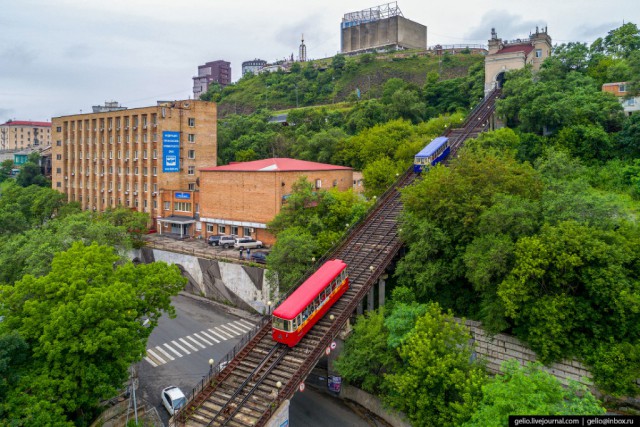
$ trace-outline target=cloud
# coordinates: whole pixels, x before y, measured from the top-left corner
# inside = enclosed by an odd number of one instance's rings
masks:
[[[87,58],[93,54],[93,50],[89,46],[85,44],[75,44],[70,46],[65,49],[63,55],[67,58],[76,60],[83,59]]]
[[[522,16],[513,14],[502,10],[491,10],[482,16],[480,24],[465,34],[465,39],[474,40],[488,40],[491,34],[490,32],[491,28],[495,28],[499,38],[506,40],[524,37],[535,31],[536,26],[541,28],[547,25],[545,21],[538,21],[524,20]]]
[[[578,40],[584,40],[593,41],[597,38],[606,36],[608,32],[620,26],[622,23],[614,22],[608,22],[603,24],[595,25],[589,25],[583,24],[578,27],[573,29],[571,35]]]
[[[6,108],[0,108],[0,122],[4,123],[5,122],[11,118],[15,112],[15,110]]]

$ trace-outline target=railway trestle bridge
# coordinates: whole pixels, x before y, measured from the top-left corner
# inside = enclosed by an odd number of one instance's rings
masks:
[[[402,208],[400,189],[412,183],[417,178],[410,168],[379,200],[365,218],[350,229],[345,238],[327,255],[318,261],[308,275],[328,259],[335,258],[345,261],[349,268],[350,287],[342,297],[295,347],[291,348],[274,342],[271,337],[271,322],[268,315],[248,334],[239,347],[230,354],[228,360],[214,368],[193,391],[193,395],[185,407],[171,420],[175,426],[226,426],[239,427],[264,426],[285,400],[290,399],[360,304],[403,246],[399,238],[397,220]],[[499,90],[494,90],[471,112],[461,128],[451,129],[444,135],[450,137],[453,157],[466,140],[489,128]]]

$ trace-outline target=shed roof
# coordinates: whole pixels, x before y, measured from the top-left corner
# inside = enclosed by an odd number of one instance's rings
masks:
[[[532,45],[528,44],[516,44],[514,45],[508,45],[499,50],[496,54],[503,54],[510,53],[521,52],[525,53],[525,55],[529,54],[534,48]]]
[[[46,127],[51,127],[51,123],[49,122],[27,121],[17,121],[13,120],[15,121],[9,121],[1,125],[6,126],[27,126]]]

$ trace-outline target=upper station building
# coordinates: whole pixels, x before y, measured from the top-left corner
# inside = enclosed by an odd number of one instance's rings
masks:
[[[396,2],[392,2],[387,4],[355,12],[351,12],[344,15],[341,25],[341,52],[346,54],[389,49],[427,49],[427,27],[416,22],[404,18]]]
[[[66,194],[69,202],[80,202],[83,209],[100,211],[120,205],[149,213],[154,227],[161,222],[165,229],[181,235],[192,234],[199,208],[198,180],[201,168],[216,164],[217,139],[216,130],[216,103],[192,100],[159,103],[149,107],[55,117],[52,122],[52,188]]]
[[[505,73],[510,70],[522,69],[527,65],[531,65],[534,70],[539,70],[542,63],[545,59],[551,55],[552,49],[551,37],[547,33],[546,27],[541,30],[536,26],[536,32],[530,35],[528,39],[519,39],[512,41],[504,41],[498,37],[494,27],[491,32],[491,38],[488,42],[488,54],[485,59],[485,93],[486,93],[497,87],[501,87],[504,81]]]
[[[47,122],[21,121],[9,121],[0,125],[0,151],[11,150],[24,150],[45,147],[51,144],[51,123]]]
[[[602,89],[603,92],[611,93],[618,98],[622,105],[626,115],[630,115],[639,111],[640,111],[640,95],[632,96],[632,92],[629,91],[629,83],[625,82],[617,82],[613,83],[607,83],[603,84]]]

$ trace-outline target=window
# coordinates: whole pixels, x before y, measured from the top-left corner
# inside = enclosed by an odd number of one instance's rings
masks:
[[[177,211],[187,212],[191,212],[191,203],[187,202],[174,202],[174,210]]]
[[[242,235],[247,236],[251,236],[251,228],[247,227],[244,227],[243,233],[245,233]]]
[[[157,159],[157,151],[155,148],[153,151],[153,159]]]
[[[316,189],[320,189],[322,186],[322,180],[320,179],[316,179],[316,185],[315,183]]]
[[[62,145],[62,141],[61,140],[57,140],[56,143],[57,146],[61,146]]]
[[[207,223],[206,226],[206,230],[208,233],[212,233],[214,228],[214,225],[209,223]]]
[[[541,58],[542,56],[542,49],[536,49],[535,53],[535,57],[537,58]]]
[[[157,184],[153,184],[153,192],[157,192],[156,193],[158,192],[158,188]]]
[[[164,202],[164,210],[170,210],[170,203],[171,202],[168,201]]]
[[[238,226],[231,226],[231,233],[234,235],[238,235]]]
[[[635,103],[635,98],[631,98],[627,100],[626,103],[627,106],[635,106],[636,102]]]
[[[57,154],[56,156],[56,160],[62,160],[62,156],[61,154]]]
[[[56,129],[57,132],[61,132],[62,131],[62,127],[61,126],[57,126]]]
[[[152,168],[153,176],[157,176],[157,167],[154,167]]]
[[[148,172],[148,168],[147,167],[143,167],[143,175],[146,176],[147,176]]]
[[[195,159],[195,150],[188,150],[188,159]]]
[[[147,159],[147,150],[143,150],[143,159]]]
[[[59,188],[61,187],[61,182],[56,182],[56,187]]]
[[[190,127],[194,127],[195,125],[195,118],[188,118],[188,126]]]
[[[143,183],[143,190],[144,192],[148,192],[148,185],[145,181],[145,183]]]
[[[195,183],[188,183],[188,190],[193,191],[195,190]]]
[[[138,175],[139,169],[137,166],[134,168],[134,174],[137,175]]]
[[[626,83],[625,85],[624,83],[619,85],[619,92],[626,92]]]
[[[222,225],[218,225],[218,233],[221,234],[225,234],[226,232],[226,226]]]
[[[337,180],[333,180],[333,187],[337,187],[338,183],[338,182]]]
[[[193,143],[195,143],[195,134],[188,134],[188,142]]]
[[[60,174],[61,172],[61,168],[56,168],[56,173]]]
[[[194,175],[195,173],[195,166],[191,165],[192,166],[188,166],[188,175]]]

